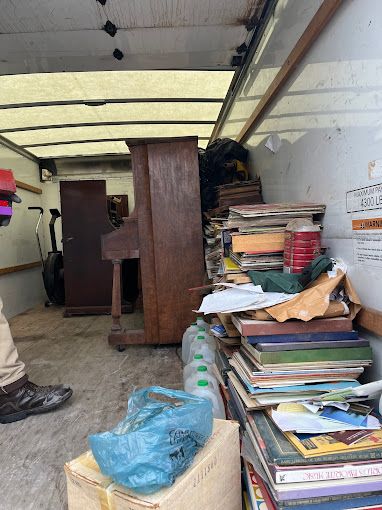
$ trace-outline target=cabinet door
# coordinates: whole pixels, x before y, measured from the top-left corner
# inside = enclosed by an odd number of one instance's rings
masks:
[[[102,180],[81,181],[61,181],[60,186],[62,217],[64,270],[67,313],[100,313],[109,311],[111,304],[112,282],[112,264],[108,261],[103,261],[101,255],[101,236],[114,230],[108,218],[106,191],[106,182]]]

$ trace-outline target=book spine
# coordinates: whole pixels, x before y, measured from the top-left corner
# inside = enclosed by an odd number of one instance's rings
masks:
[[[266,446],[266,444],[261,435],[259,431],[256,423],[253,419],[251,415],[248,415],[248,420],[250,424],[251,429],[259,447],[261,450],[264,457],[264,458],[269,466],[272,466],[273,464],[270,459],[268,453]],[[272,475],[273,473],[271,469]]]
[[[254,321],[251,323],[242,323],[241,327],[242,331],[240,331],[244,336],[261,335],[293,334],[298,333],[317,333],[323,331],[329,332],[340,331],[352,331],[352,321],[349,319],[317,319],[306,322],[302,321],[288,321],[281,323],[270,321],[266,321],[257,323]]]
[[[283,251],[284,247],[284,233],[277,233],[273,234],[241,234],[232,236],[232,252],[244,252],[257,251],[262,252],[273,251],[277,252],[279,251]]]
[[[287,351],[302,350],[325,349],[330,345],[327,341],[321,342],[312,341],[312,342],[284,343],[260,343],[256,345],[256,350],[263,352],[270,352]],[[358,339],[360,340],[343,340],[337,341],[333,347],[336,348],[344,348],[365,347],[369,347],[369,341]]]
[[[351,493],[338,496],[325,496],[313,498],[308,498],[285,501],[277,501],[277,510],[290,510],[298,508],[300,510],[343,510],[359,508],[366,510],[370,509],[381,510],[382,496],[381,490],[373,492]],[[256,480],[269,510],[276,510],[276,504],[271,494],[271,490],[265,483],[257,473],[253,471]]]
[[[312,498],[307,501],[305,500],[295,500],[284,502],[278,504],[278,510],[290,510],[298,508],[300,510],[353,510],[357,509],[362,510],[381,510],[382,496],[377,493],[366,493],[367,495],[363,496],[358,494],[356,495],[352,494],[349,498],[343,499],[343,495],[339,500],[338,497],[329,499],[320,497],[321,498]]]
[[[358,331],[348,331],[350,332],[308,333],[300,333],[289,335],[279,334],[281,335],[268,335],[248,336],[247,339],[248,343],[252,344],[261,343],[292,343],[299,342],[322,341],[320,342],[328,341],[351,340],[358,340]]]
[[[354,360],[372,360],[372,352],[370,347],[353,347],[351,348],[343,348],[319,349],[290,351],[268,352],[260,352],[258,351],[254,354],[258,360],[263,364],[296,363],[301,362],[335,361]]]
[[[381,490],[382,483],[380,479],[376,480],[367,479],[369,480],[362,483],[357,481],[351,482],[341,485],[320,487],[316,487],[301,489],[295,489],[283,491],[275,490],[275,493],[279,501],[285,501],[297,499],[312,498],[323,496],[348,495],[351,492],[355,493],[360,492],[371,492]]]
[[[375,460],[378,460],[382,459],[382,449],[369,450],[357,450],[353,452],[345,452],[347,453],[340,452],[337,454],[330,454],[330,459],[333,463],[350,462],[354,461],[355,462]],[[315,464],[328,462],[328,455],[323,455],[309,458],[291,457],[279,457],[274,459],[275,464],[283,467],[304,465],[311,465],[313,461]]]
[[[372,464],[359,466],[351,465],[337,466],[321,468],[284,470],[277,470],[277,466],[273,471],[275,476],[274,479],[277,484],[321,481],[358,478],[382,475],[382,463]]]

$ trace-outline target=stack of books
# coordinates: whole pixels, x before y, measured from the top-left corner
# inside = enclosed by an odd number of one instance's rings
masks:
[[[257,484],[268,510],[285,510],[289,509],[310,510],[334,510],[380,508],[382,504],[382,432],[378,430],[358,441],[352,437],[354,433],[344,434],[341,441],[336,439],[333,434],[317,435],[307,438],[296,437],[295,444],[279,430],[265,411],[249,413],[243,438],[243,451],[248,494],[251,495],[251,481]]]
[[[292,219],[303,218],[313,221],[315,215],[324,213],[326,207],[322,204],[300,203],[291,203],[287,204],[259,204],[230,206],[228,220],[224,224],[224,230],[225,252],[229,244],[229,256],[237,265],[241,271],[256,270],[282,269],[283,265],[284,239],[286,226]]]
[[[227,220],[228,213],[228,209],[226,208],[222,210],[210,211],[208,213],[204,213],[204,223],[203,227],[204,245],[205,261],[206,265],[207,275],[210,280],[214,280],[218,276],[221,265],[221,258],[222,231],[224,220]]]
[[[255,179],[247,181],[236,182],[219,186],[217,187],[218,203],[219,207],[244,204],[251,204],[262,203],[261,185],[260,178],[256,177]]]
[[[242,451],[246,489],[245,506],[251,510],[260,508],[271,510],[328,510],[382,508],[382,430],[379,415],[367,404],[370,397],[369,385],[362,386],[357,379],[372,362],[372,352],[368,341],[359,337],[348,318],[329,318],[281,323],[243,318],[240,314],[231,314],[232,321],[241,335],[241,347],[230,348],[218,344],[216,366],[224,376],[227,399],[227,411],[230,418],[238,420],[242,431]]]
[[[226,242],[222,234],[226,227],[229,214],[229,206],[239,204],[255,204],[262,203],[261,186],[260,178],[257,178],[253,180],[237,182],[218,186],[217,190],[219,207],[205,212],[203,216],[203,228],[205,244],[205,258],[207,273],[209,279],[215,281],[222,278],[226,281],[236,281],[236,277],[224,279],[227,274],[238,276],[243,274],[240,268],[233,259],[229,259],[229,249],[231,242],[229,242],[229,247],[225,246]],[[244,280],[239,283],[245,283]]]

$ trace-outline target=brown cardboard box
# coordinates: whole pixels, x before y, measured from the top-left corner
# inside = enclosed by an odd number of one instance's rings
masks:
[[[90,451],[65,465],[65,470],[67,477],[68,501],[68,510],[75,510],[192,510],[196,509],[205,510],[241,510],[241,488],[239,434],[237,423],[223,420],[214,420],[213,434],[205,447],[197,454],[191,467],[181,476],[177,479],[174,485],[151,495],[143,495],[137,494],[113,483],[110,479],[102,475]]]

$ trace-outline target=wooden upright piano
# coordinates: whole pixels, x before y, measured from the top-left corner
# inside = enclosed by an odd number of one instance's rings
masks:
[[[135,210],[118,230],[102,236],[102,256],[104,260],[111,260],[113,264],[112,325],[108,342],[113,345],[136,344],[163,344],[180,342],[184,331],[194,318],[193,312],[199,305],[200,297],[187,289],[203,285],[204,265],[200,199],[197,137],[133,140],[126,142],[131,151],[135,199]],[[121,325],[121,264],[123,259],[139,258],[144,317],[144,330],[124,330]]]

